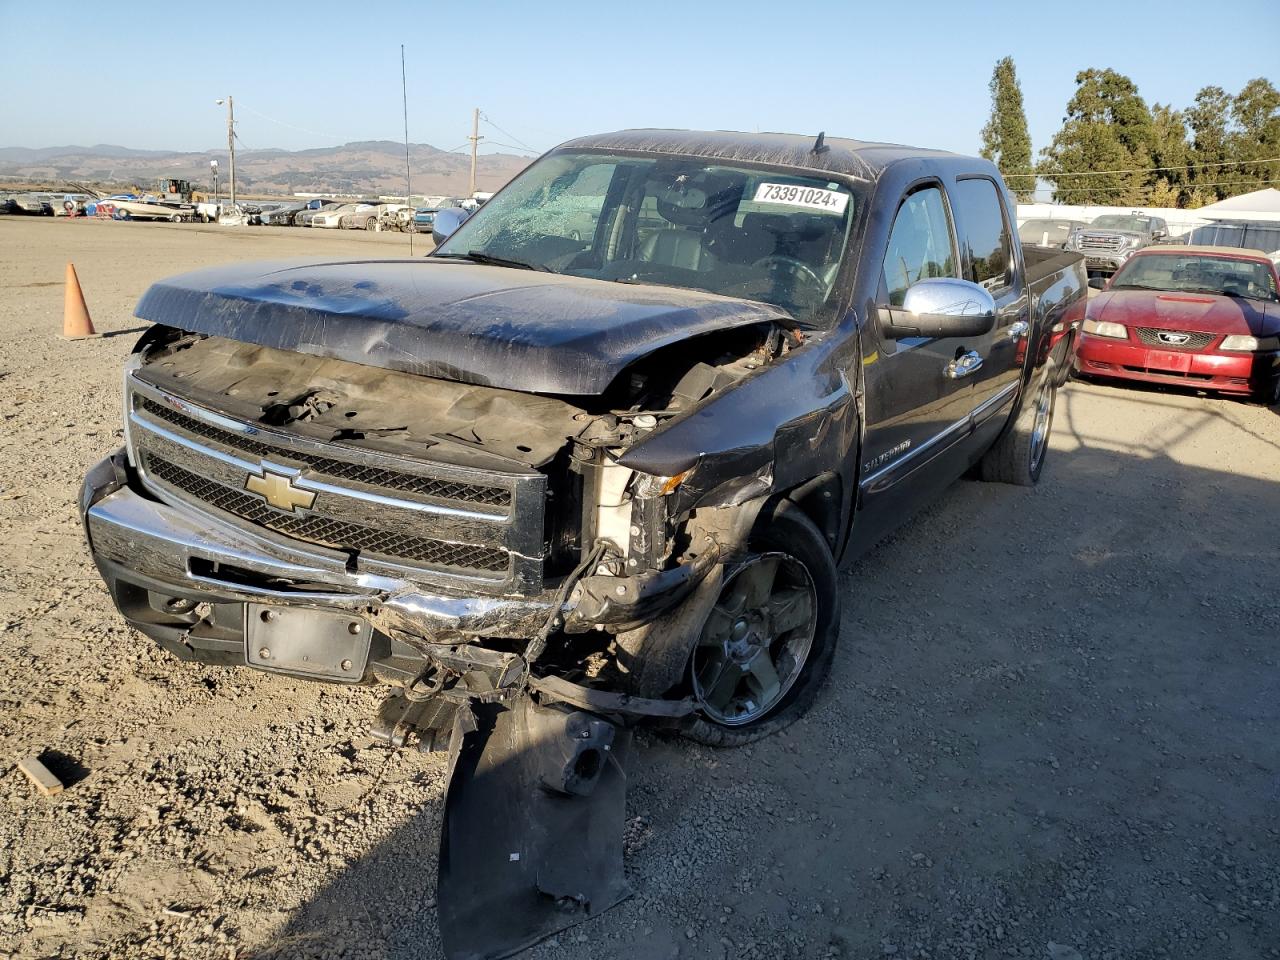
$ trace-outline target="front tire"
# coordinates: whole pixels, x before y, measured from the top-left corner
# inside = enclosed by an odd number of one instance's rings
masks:
[[[1048,361],[1034,393],[1022,406],[1016,420],[979,462],[979,474],[984,481],[1007,483],[1022,486],[1034,486],[1040,478],[1047,456],[1054,412],[1056,406],[1057,380],[1055,363]]]
[[[839,626],[839,596],[835,562],[825,539],[801,509],[784,501],[759,520],[750,541],[751,554],[723,580],[715,606],[703,625],[689,659],[687,680],[699,710],[684,721],[681,732],[689,739],[714,747],[744,746],[784,729],[809,710],[831,668]]]

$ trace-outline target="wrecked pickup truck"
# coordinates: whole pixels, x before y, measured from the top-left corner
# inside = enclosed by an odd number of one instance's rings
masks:
[[[1086,286],[1080,256],[1020,246],[1010,199],[992,163],[935,151],[792,135],[637,131],[576,139],[546,154],[465,222],[438,217],[437,233],[454,230],[427,259],[260,263],[210,268],[155,283],[136,310],[152,323],[125,371],[126,446],[89,472],[81,503],[91,552],[124,618],[177,657],[349,684],[384,684],[389,694],[373,728],[386,742],[452,750],[440,860],[439,923],[450,956],[503,956],[626,895],[620,852],[628,727],[646,720],[715,746],[745,743],[783,727],[809,707],[832,662],[841,609],[836,570],[963,474],[1030,486],[1044,467],[1056,391],[1071,368]]]

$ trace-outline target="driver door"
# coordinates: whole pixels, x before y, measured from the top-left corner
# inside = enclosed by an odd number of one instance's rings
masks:
[[[934,494],[965,470],[963,440],[968,436],[974,387],[968,377],[956,375],[955,361],[975,348],[963,338],[910,338],[894,340],[884,336],[878,323],[864,325],[862,348],[866,395],[867,424],[862,454],[860,490],[865,506],[875,502],[876,508],[863,514],[869,524],[896,525],[894,520]],[[890,234],[882,269],[878,306],[900,306],[911,284],[931,277],[960,277],[959,260],[949,206],[940,182],[930,181],[915,186],[901,201]]]

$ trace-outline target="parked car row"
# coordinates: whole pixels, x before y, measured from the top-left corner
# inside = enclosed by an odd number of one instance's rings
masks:
[[[368,200],[317,200],[305,202],[272,204],[242,205],[248,224],[312,227],[322,229],[349,229],[379,231],[386,230],[408,232],[431,231],[437,210],[462,206],[461,202],[451,199],[437,205],[414,207],[403,203]]]

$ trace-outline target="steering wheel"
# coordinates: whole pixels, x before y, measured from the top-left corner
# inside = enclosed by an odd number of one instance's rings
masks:
[[[779,254],[773,254],[760,258],[751,265],[754,269],[774,263],[788,267],[794,273],[803,277],[820,289],[824,286],[824,282],[812,267],[797,258]]]

